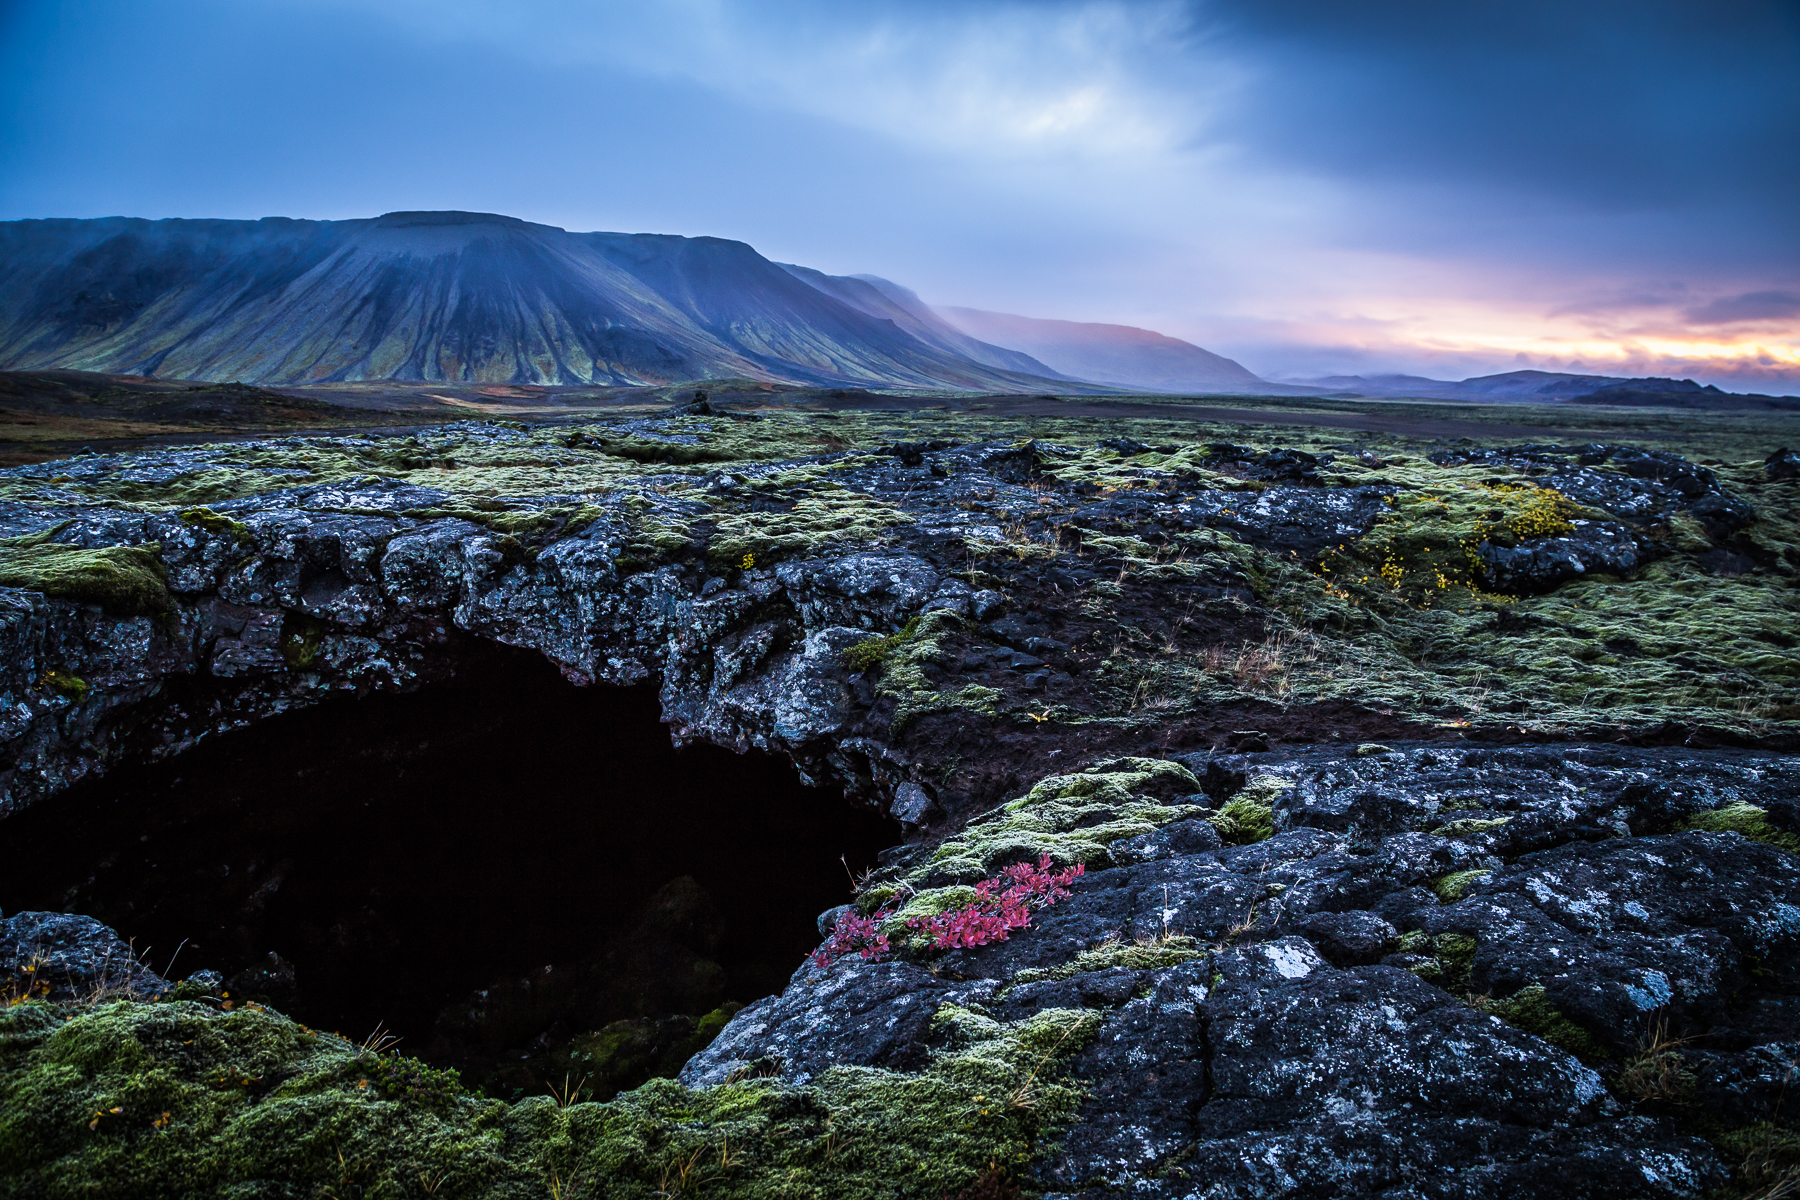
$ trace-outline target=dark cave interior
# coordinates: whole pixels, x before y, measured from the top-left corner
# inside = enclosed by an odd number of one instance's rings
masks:
[[[803,787],[791,764],[774,756],[670,745],[653,686],[575,688],[538,655],[487,644],[461,662],[456,678],[408,694],[339,699],[214,737],[172,761],[116,770],[0,823],[12,859],[0,882],[0,910],[45,909],[89,913],[132,940],[147,964],[173,978],[215,968],[243,998],[262,998],[300,1021],[360,1038],[381,1023],[404,1039],[401,1049],[472,1074],[485,1086],[522,1085],[521,1061],[552,1070],[551,1049],[611,1021],[700,1014],[778,991],[818,939],[816,914],[849,898],[847,871],[874,865],[878,851],[899,839],[896,824],[829,789]]]

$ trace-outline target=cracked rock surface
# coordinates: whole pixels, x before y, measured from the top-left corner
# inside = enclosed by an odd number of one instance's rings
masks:
[[[174,757],[210,736],[338,695],[412,690],[452,676],[479,642],[532,650],[584,687],[654,683],[673,739],[774,752],[896,820],[906,837],[821,933],[867,922],[883,946],[801,966],[783,991],[743,1007],[679,1076],[599,1106],[432,1102],[458,1154],[497,1154],[469,1195],[535,1195],[565,1149],[628,1196],[668,1194],[680,1162],[719,1161],[712,1185],[731,1195],[952,1196],[992,1173],[1053,1197],[1745,1197],[1800,1182],[1800,1138],[1782,1107],[1800,1059],[1800,704],[1800,483],[1789,472],[1615,445],[1456,446],[1332,441],[1258,448],[1109,422],[935,431],[891,418],[713,412],[541,427],[473,423],[416,436],[296,439],[77,458],[0,472],[0,821],[123,764]],[[52,963],[70,1002],[104,977],[118,938],[79,915],[20,913],[0,933],[0,971]],[[257,1049],[273,1082],[243,1096],[313,1137],[309,1104],[365,1102],[365,1054],[300,1068],[300,1035],[258,1009],[286,1050]],[[924,922],[985,902],[984,880],[1043,860],[1084,873],[1002,940],[934,947]],[[43,1018],[4,1053],[55,1057],[75,1041]],[[112,987],[147,1003],[168,985],[135,965]],[[110,1044],[191,1045],[109,1028]]]
[[[1068,1069],[1089,1088],[1077,1119],[1047,1147],[1039,1185],[1055,1196],[1695,1196],[1728,1183],[1732,1165],[1704,1135],[1742,1118],[1800,1063],[1800,858],[1734,832],[1674,831],[1685,820],[1737,806],[1790,813],[1800,768],[1784,758],[1599,749],[1588,751],[1384,749],[1378,754],[1190,756],[1196,777],[1278,780],[1274,836],[1238,847],[1180,832],[1208,818],[1176,815],[1151,838],[1110,843],[1107,869],[1091,870],[1025,931],[991,946],[875,963],[852,956],[800,970],[784,993],[747,1008],[683,1073],[692,1084],[721,1082],[751,1065],[802,1081],[835,1064],[898,1066],[923,1058],[935,1043],[927,1013],[948,1002],[1012,1020],[1049,1007],[1095,1010],[1102,1021]],[[1691,1038],[1697,1076],[1679,1097],[1643,1094],[1625,1078],[1659,1021]],[[1442,883],[1473,871],[1453,898]]]

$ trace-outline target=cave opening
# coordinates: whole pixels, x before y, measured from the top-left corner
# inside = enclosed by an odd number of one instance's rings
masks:
[[[488,644],[472,648],[454,678],[407,694],[339,698],[214,737],[168,762],[118,769],[0,822],[13,855],[0,883],[0,910],[80,911],[112,926],[170,979],[204,968],[220,971],[236,1002],[258,999],[307,1024],[361,1039],[379,1024],[403,1039],[400,1050],[462,1071],[466,1082],[502,1096],[584,1068],[598,1096],[675,1068],[739,1005],[779,990],[817,940],[816,915],[849,899],[851,879],[899,837],[897,824],[827,788],[806,787],[785,758],[670,743],[653,687],[575,687],[535,653]]]

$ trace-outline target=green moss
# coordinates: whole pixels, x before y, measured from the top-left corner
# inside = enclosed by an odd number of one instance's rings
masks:
[[[975,903],[978,898],[975,887],[967,885],[953,885],[925,890],[913,894],[897,912],[884,928],[897,932],[904,929],[907,921],[928,918]]]
[[[462,1087],[458,1071],[436,1069],[418,1059],[396,1054],[369,1056],[364,1065],[371,1085],[379,1088],[384,1096],[391,1100],[404,1100],[424,1108],[441,1111],[469,1093]]]
[[[1416,975],[1450,991],[1460,993],[1466,989],[1478,943],[1472,936],[1454,933],[1431,935],[1420,929],[1404,933],[1397,944],[1398,953],[1423,956],[1424,960],[1406,968]]]
[[[98,605],[117,616],[158,615],[168,609],[170,602],[158,543],[90,549],[50,542],[42,535],[24,538],[0,539],[0,585],[37,591],[56,598]]]
[[[705,1044],[710,1044],[743,1006],[735,1001],[730,1001],[702,1016],[696,1024],[696,1033],[705,1039]]]
[[[1048,812],[1048,806],[1067,801],[1080,801],[1082,807],[1111,804],[1120,805],[1130,804],[1139,795],[1163,792],[1194,794],[1199,792],[1199,782],[1185,766],[1167,759],[1123,758],[1095,766],[1077,774],[1047,777],[1033,786],[1025,796],[1006,805],[1006,811],[1013,812],[1036,808]],[[1085,811],[1074,815],[1085,816]]]
[[[1677,826],[1682,830],[1698,830],[1720,833],[1729,832],[1736,833],[1750,840],[1773,846],[1792,853],[1800,853],[1800,835],[1777,829],[1769,822],[1766,810],[1743,801],[1737,801],[1723,807],[1696,815]]]
[[[1218,812],[1208,818],[1225,842],[1236,845],[1249,844],[1267,839],[1274,834],[1273,802],[1283,793],[1295,785],[1281,777],[1264,775],[1251,779],[1245,789],[1222,806]]]
[[[1240,797],[1227,802],[1217,814],[1208,818],[1227,844],[1242,845],[1268,839],[1274,833],[1273,814],[1268,805],[1249,798]]]
[[[1173,966],[1199,957],[1201,952],[1193,938],[1179,936],[1148,943],[1115,941],[1081,952],[1070,962],[1047,968],[1029,968],[1015,973],[1012,983],[1021,984],[1068,978],[1078,974],[1120,967],[1132,970],[1154,970]]]
[[[1059,1065],[1092,1037],[1098,1013],[1050,1010],[1004,1025],[972,1010],[945,1008],[938,1023],[952,1044],[916,1074],[839,1066],[804,1088],[762,1078],[697,1091],[660,1079],[605,1103],[558,1104],[540,1097],[509,1105],[470,1097],[440,1073],[310,1032],[275,1013],[248,1008],[226,1013],[195,1003],[140,1004],[122,1001],[85,1010],[24,1003],[0,1013],[0,1196],[410,1196],[429,1193],[496,1200],[598,1192],[628,1200],[695,1192],[740,1200],[935,1199],[966,1186],[991,1164],[1020,1173],[1045,1133],[1074,1113],[1081,1092],[1060,1077]]]
[[[738,566],[747,554],[764,567],[789,558],[814,556],[830,545],[866,545],[878,542],[889,529],[911,523],[912,518],[893,505],[825,478],[825,466],[805,472],[789,472],[793,479],[776,476],[764,482],[763,489],[782,500],[792,501],[792,507],[783,511],[727,512],[720,516],[708,548],[708,560],[722,568]]]
[[[919,632],[921,617],[913,616],[898,633],[883,637],[871,638],[848,647],[843,653],[843,661],[846,668],[854,672],[867,672],[880,667],[900,646],[914,637]]]
[[[730,430],[730,423],[691,418],[663,423],[661,428],[674,436],[664,439],[640,431],[624,432],[608,430],[604,436],[591,437],[591,441],[602,447],[607,454],[640,463],[681,465],[738,461],[742,456],[742,443],[719,438],[716,431]]]
[[[1445,933],[1435,936],[1432,944],[1435,957],[1442,967],[1444,985],[1450,990],[1459,992],[1466,988],[1478,944],[1476,939],[1470,936],[1454,933]]]
[[[576,535],[604,514],[606,510],[594,504],[568,505],[552,505],[541,508],[511,509],[497,502],[475,498],[466,506],[413,509],[406,510],[399,515],[417,520],[460,519],[512,537],[536,542]]]
[[[1461,899],[1470,885],[1492,874],[1491,870],[1483,869],[1473,869],[1448,874],[1434,879],[1431,884],[1432,889],[1442,903],[1449,904]]]
[[[945,639],[964,628],[963,618],[943,610],[932,610],[917,616],[907,624],[912,633],[889,645],[883,660],[879,686],[880,693],[894,700],[894,713],[890,721],[890,734],[897,737],[910,722],[927,713],[963,710],[996,716],[1005,697],[1003,692],[974,683],[951,690],[941,689],[932,683],[925,669],[940,658]]]
[[[1054,865],[1108,865],[1106,846],[1114,840],[1149,832],[1171,821],[1209,813],[1197,805],[1164,803],[1143,793],[1189,794],[1198,791],[1198,782],[1184,766],[1163,760],[1123,759],[1081,773],[1044,778],[1026,795],[970,823],[939,846],[935,853],[906,875],[903,890],[889,890],[895,881],[882,883],[885,894],[907,896],[905,905],[883,929],[902,948],[910,936],[904,922],[911,917],[930,916],[973,901],[973,883],[992,876],[1005,866],[1049,855]],[[871,912],[870,892],[859,899],[859,906]]]
[[[971,883],[991,876],[1003,866],[1049,854],[1056,865],[1107,863],[1105,845],[1117,839],[1147,833],[1170,821],[1206,813],[1202,807],[1182,804],[1169,805],[1144,796],[1145,791],[1199,792],[1198,780],[1182,765],[1162,760],[1124,759],[1087,772],[1049,777],[1039,782],[1024,796],[971,823],[941,844],[935,853],[907,877],[910,883],[921,887],[929,881],[961,881]]]
[[[232,537],[244,541],[251,540],[252,533],[246,524],[202,506],[183,509],[179,517],[184,523],[219,535]]]
[[[71,700],[78,702],[86,697],[90,689],[90,684],[69,672],[57,669],[49,669],[44,672],[39,685],[55,691]]]
[[[1478,1006],[1483,1010],[1526,1032],[1531,1033],[1586,1062],[1605,1060],[1611,1057],[1590,1034],[1551,1005],[1542,984],[1533,984],[1503,999],[1489,999],[1481,1001]]]
[[[1389,497],[1389,512],[1366,534],[1328,551],[1318,567],[1322,576],[1350,584],[1384,586],[1414,605],[1441,602],[1452,590],[1475,590],[1482,543],[1512,546],[1524,541],[1569,533],[1576,515],[1594,516],[1557,491],[1538,486],[1526,477],[1496,478],[1494,467],[1433,469],[1429,463],[1414,465],[1411,474],[1422,477],[1405,491]]]
[[[289,611],[284,615],[282,636],[279,644],[281,653],[285,661],[294,668],[303,669],[311,665],[322,646],[328,627],[324,621],[305,614]]]
[[[561,536],[572,537],[582,532],[605,514],[605,510],[593,504],[582,504],[567,513],[560,531]]]
[[[901,892],[899,888],[884,885],[867,889],[858,895],[855,902],[856,909],[862,915],[869,915],[883,908]]]
[[[636,1018],[617,1021],[600,1030],[571,1039],[567,1054],[574,1087],[580,1096],[603,1101],[653,1078],[673,1078],[690,1058],[712,1042],[742,1005],[730,1002],[694,1021],[684,1016],[659,1019]]]
[[[646,564],[667,562],[679,557],[694,546],[693,526],[684,514],[660,509],[639,517],[633,524],[631,539],[627,546],[627,554]]]

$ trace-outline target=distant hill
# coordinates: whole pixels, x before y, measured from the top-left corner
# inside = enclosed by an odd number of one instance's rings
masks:
[[[1330,376],[1304,380],[1306,384],[1336,392],[1375,397],[1402,397],[1489,401],[1673,407],[1700,409],[1800,409],[1800,398],[1724,392],[1715,386],[1662,377],[1629,378],[1522,370],[1449,382],[1410,375]]]
[[[811,286],[871,316],[894,322],[897,326],[927,344],[988,366],[1053,379],[1069,379],[1027,354],[985,342],[968,335],[949,323],[911,290],[874,275],[831,276],[811,268],[790,264],[777,264]]]
[[[1288,388],[1267,383],[1234,361],[1212,353],[1190,343],[1137,327],[1041,319],[960,307],[937,309],[950,323],[972,337],[1023,351],[1062,374],[1094,382],[1153,392],[1219,393],[1315,391],[1311,388]]]
[[[208,381],[283,383],[372,380],[635,384],[726,376],[809,384],[1041,391],[1050,385],[1040,365],[997,349],[980,361],[801,280],[740,242],[708,237],[569,232],[490,213],[394,213],[366,220],[37,220],[0,223],[0,370],[67,369]],[[1057,390],[1095,390],[1063,381]]]

